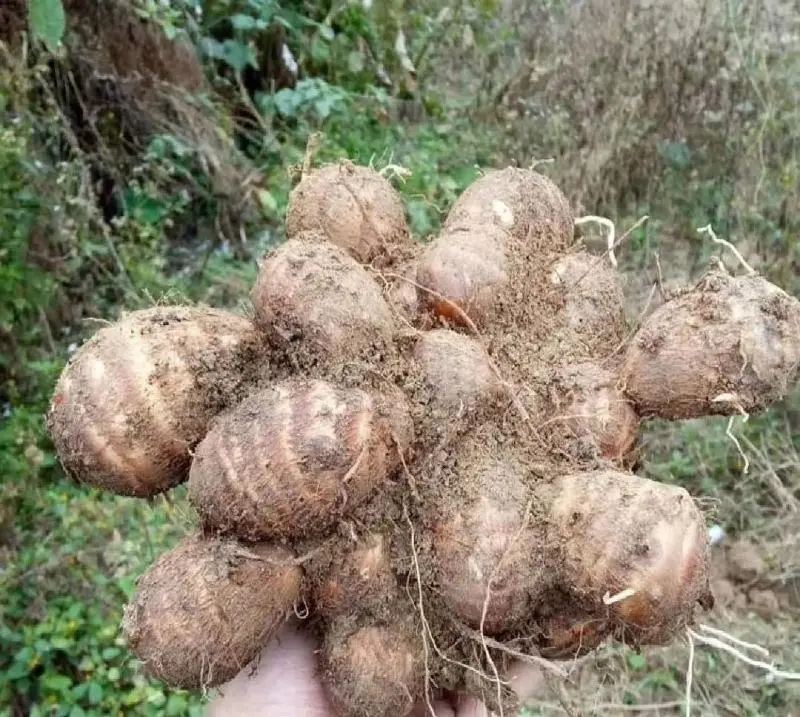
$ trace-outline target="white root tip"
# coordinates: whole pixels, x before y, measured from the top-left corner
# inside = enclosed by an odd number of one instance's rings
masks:
[[[744,641],[724,631],[705,624],[699,624],[698,626],[700,630],[728,641],[739,646],[759,653],[766,657],[770,655],[769,650],[757,644]]]
[[[611,596],[607,590],[602,599],[605,605],[611,605],[624,600],[634,595],[636,591],[631,588],[627,588]]]
[[[742,418],[742,422],[746,423],[749,418],[749,415],[742,405],[737,394],[733,393],[723,393],[711,399],[711,403],[726,403],[730,404],[738,411]],[[734,424],[735,416],[731,416],[726,429],[726,436],[733,442],[736,447],[738,452],[744,463],[743,473],[748,474],[750,464],[749,459],[745,453],[738,438],[734,434],[732,429]]]
[[[747,273],[752,275],[756,273],[754,270],[743,257],[736,247],[728,241],[718,238],[710,224],[697,229],[698,233],[703,234],[708,234],[712,241],[715,243],[723,246],[733,253],[734,255],[747,272]]]
[[[607,229],[607,252],[611,263],[613,267],[618,268],[618,263],[614,251],[616,232],[614,223],[608,218],[592,215],[588,215],[583,217],[577,218],[574,222],[575,226],[581,226],[588,223],[594,223],[599,224]]]

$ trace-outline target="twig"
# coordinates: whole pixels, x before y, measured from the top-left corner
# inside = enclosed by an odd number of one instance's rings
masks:
[[[764,465],[765,481],[778,499],[782,503],[784,508],[794,513],[800,512],[800,502],[784,484],[777,473],[777,469],[770,462],[764,452],[745,436],[741,436],[740,440],[748,449],[748,451],[756,455]]]
[[[734,393],[723,393],[713,398],[711,403],[729,403],[735,407],[741,415],[744,423],[749,419],[749,415],[745,410]],[[726,436],[733,442],[745,464],[743,470],[744,475],[748,473],[750,463],[749,459],[743,450],[740,442],[734,434],[732,430],[736,416],[730,416],[726,430]]]
[[[604,711],[609,710],[615,713],[626,712],[634,712],[657,711],[676,708],[682,706],[684,703],[678,700],[659,703],[647,703],[636,705],[612,703],[604,703],[592,705],[593,711]]]
[[[384,276],[401,280],[406,282],[418,289],[424,291],[445,304],[456,313],[459,318],[475,336],[480,337],[480,333],[477,327],[469,316],[454,302],[432,289],[422,285],[410,278],[396,273],[388,272]]]
[[[493,571],[487,584],[486,590],[486,594],[483,605],[479,632],[484,653],[491,667],[495,677],[497,696],[497,704],[500,711],[500,717],[504,717],[504,710],[502,702],[502,684],[497,666],[490,652],[485,638],[484,627],[486,616],[491,598],[494,574],[502,561],[501,560]]]
[[[528,523],[533,502],[529,500],[521,524],[516,534],[504,551],[500,559],[494,567],[487,582],[486,594],[482,608],[479,630],[484,653],[494,673],[497,687],[497,702],[500,713],[500,717],[504,717],[504,711],[502,701],[502,685],[496,664],[488,648],[484,628],[489,605],[491,599],[492,587],[497,573],[505,561],[510,551],[520,538]]]
[[[316,132],[311,134],[308,140],[303,160],[301,171],[301,179],[307,175],[308,175],[311,170],[314,157],[321,145],[322,137],[323,137],[322,133]]]
[[[657,283],[660,294],[663,302],[666,302],[668,299],[665,292],[663,284],[663,277],[659,254],[658,252],[654,252],[655,259],[657,272]]]
[[[50,350],[53,355],[57,354],[57,349],[49,322],[45,312],[40,306],[39,308],[39,316],[45,335]]]
[[[420,615],[422,627],[421,632],[423,644],[423,649],[425,676],[425,701],[431,717],[437,717],[430,700],[430,682],[431,680],[429,662],[428,635],[429,628],[423,605],[423,597],[421,577],[417,555],[415,541],[415,529],[408,513],[407,507],[404,504],[403,508],[405,517],[409,525],[410,533],[411,548],[417,582],[418,596],[418,608]]]
[[[341,481],[342,484],[347,484],[352,477],[358,469],[365,455],[366,455],[368,446],[366,444],[362,449],[354,462],[351,467],[350,467]]]
[[[613,248],[619,247],[631,234],[634,231],[643,224],[649,219],[649,215],[643,215],[640,219],[635,222],[615,243]]]
[[[644,215],[636,222],[621,236],[614,242],[612,249],[619,247],[630,235],[633,231],[649,219],[649,215]],[[601,255],[597,257],[587,269],[585,273],[578,278],[571,286],[576,286],[588,276],[593,268],[599,264],[603,260],[603,256]]]
[[[694,640],[729,653],[737,659],[746,664],[766,670],[770,678],[777,678],[789,680],[800,680],[800,673],[780,670],[765,662],[751,658],[731,645],[716,638],[702,635],[687,627],[687,632]]]
[[[548,158],[544,158],[538,159],[536,158],[532,158],[529,168],[532,171],[536,169],[536,167],[542,164],[553,164],[556,158],[550,157]]]
[[[735,246],[728,241],[717,237],[710,224],[697,229],[698,233],[704,234],[708,234],[713,242],[722,245],[731,251],[749,274],[752,275],[757,273],[747,262]]]
[[[363,220],[369,227],[374,237],[378,238],[382,237],[382,233],[375,223],[371,212],[367,211],[362,202],[357,192],[353,191],[343,173],[340,173],[340,177],[342,185],[358,208]]]
[[[691,693],[692,693],[693,676],[695,652],[695,644],[691,630],[687,630],[687,634],[689,645],[689,658],[687,670],[686,680],[685,703],[686,717],[691,717],[692,699]]]
[[[459,623],[459,630],[463,632],[472,639],[479,641],[484,640],[488,646],[529,664],[535,665],[551,672],[563,679],[568,679],[568,674],[566,671],[547,659],[537,655],[531,655],[515,649],[490,637],[486,636],[481,637],[479,632],[464,625]]]
[[[89,317],[83,317],[82,322],[86,324],[92,323],[96,323],[102,326],[112,326],[113,322],[103,318],[87,316]]]
[[[643,320],[646,315],[651,303],[656,290],[658,287],[655,282],[651,288],[651,289],[644,307],[636,321],[623,339],[607,357],[605,360],[611,360],[620,350],[624,348],[641,327]]]
[[[96,217],[96,209],[90,213],[90,218],[97,226],[104,239],[110,254],[116,263],[118,270],[134,297],[138,299],[139,295],[121,258],[111,238],[108,227],[103,220]],[[48,83],[42,81],[41,85],[57,112],[61,121],[61,127],[73,152],[81,159],[86,161],[86,154],[54,94],[52,89]],[[73,75],[69,71],[68,76],[77,100],[87,118],[89,114],[80,98],[80,94]],[[97,195],[89,183],[90,190],[93,200],[97,202]],[[102,139],[92,124],[92,130],[102,145]]]
[[[615,235],[615,225],[610,219],[603,217],[592,215],[588,215],[576,219],[574,222],[575,226],[581,226],[588,223],[597,223],[604,227],[608,230],[607,239],[607,251],[611,264],[617,269],[618,263],[614,253]]]
[[[412,335],[421,335],[423,332],[416,328],[403,314],[402,310],[398,309],[395,301],[392,295],[392,291],[395,287],[389,282],[385,274],[371,265],[368,268],[375,273],[376,279],[382,283],[382,292],[385,299],[389,305],[395,317],[410,331]]]
[[[767,657],[770,655],[769,651],[765,648],[757,644],[744,641],[722,630],[710,626],[706,624],[699,624],[698,627],[705,632],[726,640],[741,647],[755,651]]]
[[[391,437],[394,442],[403,468],[412,494],[416,501],[420,501],[420,495],[418,491],[416,481],[413,475],[410,471],[403,455],[400,444],[394,432],[392,432]]]
[[[298,566],[307,562],[321,552],[324,546],[315,548],[298,557],[287,560],[278,560],[256,554],[242,545],[240,545],[235,552],[236,555],[252,560],[278,566],[293,565]]]
[[[348,495],[346,485],[357,471],[363,458],[367,452],[367,445],[365,445],[350,468],[348,470],[341,481],[341,489],[344,499],[339,509],[341,511],[343,511],[348,502]]]
[[[418,608],[423,628],[423,645],[425,649],[426,677],[429,681],[430,674],[427,668],[428,654],[427,646],[430,639],[430,645],[439,657],[444,661],[472,672],[486,681],[492,681],[490,677],[478,669],[472,666],[447,657],[437,645],[424,611],[421,575],[415,541],[415,529],[408,513],[407,507],[404,503],[403,509],[405,518],[409,525],[412,557],[417,582],[419,603]]]
[[[245,86],[240,72],[236,72],[236,79],[241,99],[250,111],[263,132],[268,136],[270,134],[271,130],[261,113],[254,104],[246,87]]]

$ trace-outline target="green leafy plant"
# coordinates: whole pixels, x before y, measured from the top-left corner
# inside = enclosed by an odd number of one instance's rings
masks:
[[[311,78],[299,82],[295,88],[289,89],[283,89],[273,95],[265,95],[262,100],[262,108],[267,112],[273,111],[283,118],[294,118],[304,114],[309,114],[324,122],[334,111],[343,109],[349,94],[340,87],[331,85],[321,79]]]

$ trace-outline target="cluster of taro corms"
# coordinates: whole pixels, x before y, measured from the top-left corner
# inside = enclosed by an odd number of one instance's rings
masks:
[[[263,257],[252,293],[253,316],[197,307],[163,306],[133,312],[95,334],[72,358],[57,385],[47,421],[64,465],[74,479],[128,496],[153,497],[185,481],[201,525],[142,575],[123,622],[128,642],[149,673],[175,687],[209,687],[225,683],[254,660],[287,617],[297,613],[320,636],[322,680],[342,716],[403,715],[441,690],[470,690],[494,704],[514,701],[501,678],[515,653],[561,660],[593,649],[609,637],[639,645],[669,642],[692,622],[697,605],[710,607],[705,520],[687,491],[634,475],[640,421],[755,412],[784,394],[800,363],[800,303],[749,269],[737,277],[717,268],[629,325],[617,274],[605,255],[593,256],[575,238],[571,207],[556,185],[536,171],[514,168],[484,173],[452,205],[440,234],[424,245],[411,240],[400,196],[380,173],[345,162],[308,172],[290,195],[286,241]]]

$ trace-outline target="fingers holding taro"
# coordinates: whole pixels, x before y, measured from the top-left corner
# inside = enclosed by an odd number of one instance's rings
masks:
[[[379,173],[346,163],[307,173],[291,196],[285,242],[262,258],[251,294],[252,318],[217,309],[161,306],[128,314],[84,343],[65,368],[54,393],[48,424],[66,471],[82,483],[124,495],[150,498],[186,482],[198,529],[159,558],[141,578],[125,612],[124,635],[149,674],[176,687],[199,689],[221,685],[252,663],[291,613],[321,639],[320,668],[329,698],[344,717],[407,714],[442,691],[464,691],[497,700],[497,675],[507,674],[520,650],[551,660],[572,657],[613,638],[634,645],[668,643],[713,602],[708,585],[707,535],[703,516],[687,491],[631,475],[641,420],[655,417],[675,419],[758,410],[784,395],[795,376],[800,358],[800,304],[758,275],[735,277],[714,271],[652,312],[635,332],[626,319],[620,278],[604,258],[591,255],[574,242],[570,204],[553,182],[531,170],[509,169],[482,175],[454,204],[439,235],[424,246],[411,241],[400,197]],[[510,705],[516,699],[503,686],[499,698]]]

